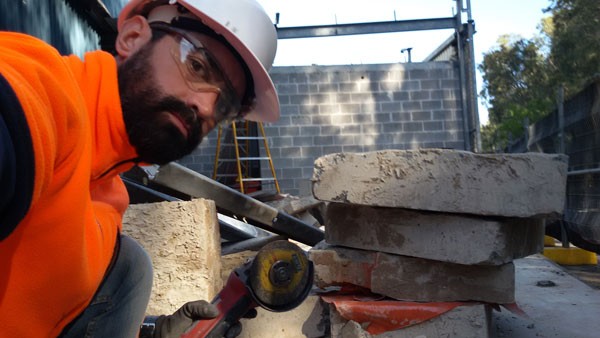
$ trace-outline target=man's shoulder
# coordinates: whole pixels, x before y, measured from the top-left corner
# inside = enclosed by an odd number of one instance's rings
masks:
[[[0,49],[8,50],[8,49],[24,53],[37,53],[52,54],[56,56],[60,56],[59,52],[51,45],[39,38],[26,34],[17,32],[5,31],[0,31]]]

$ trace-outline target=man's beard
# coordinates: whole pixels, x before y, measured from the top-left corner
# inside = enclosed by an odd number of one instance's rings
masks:
[[[201,131],[201,123],[196,112],[176,97],[166,95],[154,85],[156,83],[150,62],[153,43],[151,42],[123,62],[118,68],[118,82],[124,121],[130,142],[135,148],[139,158],[142,162],[156,164],[164,164],[180,158],[192,152],[199,144],[202,138]],[[189,126],[187,140],[175,124],[169,121],[169,113],[175,114]]]

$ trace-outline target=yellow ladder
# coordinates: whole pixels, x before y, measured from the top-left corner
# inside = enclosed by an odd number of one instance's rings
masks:
[[[242,193],[250,193],[252,189],[262,189],[264,185],[273,184],[277,193],[280,194],[280,188],[276,176],[275,170],[262,123],[250,121],[234,121],[231,125],[223,127],[219,125],[217,139],[216,152],[213,173],[213,179],[238,190]],[[261,177],[260,163],[267,160],[272,177]],[[261,140],[266,156],[263,157],[259,156]],[[235,163],[235,168],[231,165]]]

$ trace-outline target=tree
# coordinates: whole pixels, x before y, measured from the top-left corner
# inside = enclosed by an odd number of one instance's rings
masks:
[[[517,36],[504,35],[499,38],[497,47],[484,55],[484,61],[479,65],[479,69],[483,74],[483,89],[480,94],[483,99],[487,101],[489,114],[490,126],[482,128],[482,143],[486,151],[497,151],[499,143],[505,145],[510,137],[520,137],[523,133],[523,122],[526,118],[533,123],[548,113],[553,104],[552,86],[549,80],[549,69],[546,58],[540,51],[543,39],[534,39],[530,40]]]
[[[563,84],[567,96],[574,94],[582,89],[592,77],[600,72],[600,0],[554,0],[552,6],[545,11],[552,13],[553,28],[545,33],[550,36],[551,43],[549,60],[555,69],[552,81],[558,84]]]
[[[482,142],[485,150],[497,150],[507,144],[510,135],[516,138],[523,133],[523,119],[528,118],[531,124],[553,111],[557,89],[564,86],[567,98],[583,89],[592,78],[600,74],[600,0],[552,0],[551,6],[544,11],[552,15],[543,19],[540,25],[541,35],[533,39],[526,39],[515,36],[502,36],[498,41],[498,46],[484,55],[484,60],[479,69],[483,75],[483,89],[480,95],[487,102],[490,118],[489,125],[482,128]]]

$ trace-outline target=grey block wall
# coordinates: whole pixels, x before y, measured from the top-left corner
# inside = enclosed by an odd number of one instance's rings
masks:
[[[362,152],[387,149],[447,148],[464,150],[464,131],[458,65],[452,62],[431,62],[427,63],[326,66],[274,67],[270,73],[277,89],[281,105],[281,117],[278,122],[263,124],[282,193],[301,196],[311,195],[311,178],[315,159],[326,154],[341,152]],[[211,176],[214,165],[217,132],[213,131],[195,152],[179,162],[207,176]],[[271,177],[268,166],[263,162],[262,170],[265,177]]]

